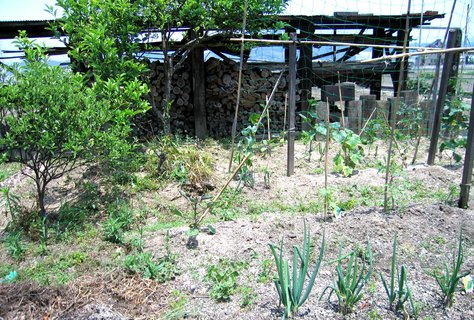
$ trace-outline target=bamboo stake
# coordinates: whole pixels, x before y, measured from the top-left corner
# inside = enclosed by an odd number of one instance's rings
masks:
[[[345,42],[318,41],[310,41],[298,40],[297,43],[303,45],[316,45],[339,46],[364,47],[371,48],[375,48],[400,49],[404,48],[401,46],[391,46],[372,44],[365,44]],[[290,40],[275,40],[257,39],[249,38],[242,40],[242,38],[231,38],[230,41],[237,42],[243,41],[248,42],[260,43],[275,44],[285,45],[294,43]],[[436,50],[435,48],[417,47],[410,47],[410,49],[415,50],[425,50],[427,51]]]
[[[417,135],[417,140],[415,146],[414,154],[412,159],[411,164],[414,165],[416,161],[419,148],[422,136],[422,127],[423,121],[422,119],[421,123],[418,128]],[[419,98],[417,102],[417,107],[419,110],[422,101],[424,100],[421,98]],[[423,119],[423,116],[422,117]]]
[[[267,139],[269,143],[271,139],[270,125],[269,108],[267,108],[266,116],[267,118]],[[266,105],[269,105],[270,102],[268,96],[266,96]]]
[[[474,51],[474,47],[459,47],[455,48],[443,49],[428,50],[416,52],[402,53],[400,54],[388,55],[377,58],[370,59],[359,61],[362,63],[368,63],[380,61],[385,60],[389,60],[397,58],[404,58],[414,56],[434,54],[441,54],[453,52],[472,52]]]
[[[324,203],[324,220],[326,221],[328,214],[328,155],[329,151],[330,135],[330,111],[328,98],[326,98],[326,113],[327,111],[326,120],[326,135],[325,156],[325,167],[324,174],[325,172],[324,181],[325,196]]]
[[[393,146],[393,142],[395,134],[397,116],[398,106],[400,102],[400,94],[403,80],[404,76],[404,69],[405,57],[401,58],[399,78],[397,92],[397,98],[395,101],[392,119],[391,130],[388,152],[387,158],[387,162],[385,175],[384,198],[384,211],[388,213],[388,188],[390,175],[390,171],[391,157]],[[405,53],[408,40],[409,19],[408,18],[410,12],[411,4],[411,0],[408,0],[407,16],[406,21],[405,29],[403,46],[402,53]]]
[[[366,127],[373,116],[374,115],[376,110],[377,110],[377,107],[375,107],[371,113],[369,117],[365,123],[361,131],[360,130],[359,136],[362,136],[363,132],[364,132]]]
[[[242,76],[243,64],[244,44],[244,40],[246,25],[247,12],[248,6],[248,2],[249,1],[245,0],[244,13],[242,29],[241,42],[242,40],[240,51],[240,64],[239,68],[238,85],[237,96],[236,107],[232,127],[232,134],[231,149],[229,163],[228,172],[230,172],[232,167],[233,157],[234,155],[235,141],[237,126],[239,106],[240,102],[241,90]]]
[[[345,126],[344,111],[345,107],[343,103],[342,95],[342,91],[340,79],[340,73],[341,72],[337,71],[338,82],[339,86],[339,96],[340,102],[341,120],[341,124],[344,129]]]
[[[284,110],[283,128],[283,131],[286,131],[286,124],[287,116],[288,100],[288,93],[285,93]]]
[[[239,171],[244,164],[248,159],[252,153],[248,153],[243,159],[224,185],[220,190],[216,196],[212,199],[211,204],[213,204],[220,198],[222,194],[227,188],[230,183]],[[199,218],[197,221],[197,225],[199,225],[207,214],[211,211],[211,207],[208,207],[204,212]]]

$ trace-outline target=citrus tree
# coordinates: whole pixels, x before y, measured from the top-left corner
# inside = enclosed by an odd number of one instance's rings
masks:
[[[128,81],[126,85],[113,79],[106,81],[97,81],[90,87],[82,74],[71,72],[60,67],[49,65],[43,49],[29,40],[23,32],[17,39],[18,46],[24,50],[26,58],[22,65],[7,66],[9,76],[0,85],[0,107],[6,132],[0,139],[1,148],[9,159],[22,163],[31,169],[31,173],[25,173],[34,180],[36,186],[38,211],[41,217],[46,218],[45,195],[48,184],[84,162],[100,160],[102,156],[111,159],[118,157],[129,151],[132,145],[128,141],[130,130],[131,117],[147,109],[147,104],[141,101],[141,96],[146,93],[147,88],[138,81]]]

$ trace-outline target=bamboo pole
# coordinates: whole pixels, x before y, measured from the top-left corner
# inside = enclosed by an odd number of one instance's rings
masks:
[[[403,49],[403,46],[391,46],[372,44],[365,44],[345,42],[320,41],[312,41],[298,40],[297,43],[303,45],[316,45],[339,46],[363,47],[372,48],[377,48],[398,49]],[[247,42],[262,43],[273,44],[286,45],[294,43],[290,40],[275,40],[257,39],[249,38],[242,40],[242,38],[231,38],[230,41],[237,42],[243,41]],[[410,47],[410,49],[415,50],[425,50],[429,51],[432,50],[436,50],[435,48],[415,47]]]
[[[470,119],[469,123],[467,143],[463,171],[462,181],[460,187],[460,197],[457,205],[461,208],[467,208],[469,203],[469,193],[471,185],[472,177],[473,164],[474,150],[474,84],[471,102]]]
[[[423,51],[406,53],[390,55],[385,56],[377,58],[364,60],[360,61],[362,63],[368,63],[380,61],[385,60],[389,60],[397,58],[403,58],[422,55],[437,54],[451,53],[462,52],[474,52],[474,47],[460,47],[456,48],[442,49],[431,50],[427,50]]]
[[[341,124],[344,129],[345,127],[344,111],[345,107],[342,96],[342,91],[340,79],[340,73],[341,72],[337,71],[338,82],[339,86],[339,93],[340,105],[341,117]]]
[[[326,119],[326,135],[325,156],[325,167],[324,174],[325,172],[324,181],[325,196],[324,201],[324,218],[325,222],[328,214],[328,155],[329,151],[330,135],[330,111],[328,98],[326,98],[326,114],[327,112]]]
[[[216,196],[212,199],[211,204],[213,204],[220,198],[222,194],[227,188],[230,183],[248,159],[252,153],[248,153],[243,159],[232,174],[228,179],[224,185],[220,190]],[[197,225],[199,225],[205,217],[211,211],[211,207],[210,205],[199,218],[197,221]]]
[[[236,106],[232,127],[232,134],[231,149],[229,163],[228,172],[231,171],[234,153],[236,132],[237,130],[237,125],[239,108],[241,92],[242,75],[243,67],[244,42],[245,38],[246,21],[248,5],[248,1],[245,0],[244,13],[242,29],[241,42],[242,40],[240,51],[240,61],[238,81],[237,97]]]
[[[287,176],[290,176],[294,174],[294,159],[295,137],[295,120],[296,116],[295,114],[296,104],[295,99],[296,101],[296,33],[293,33],[290,35],[293,41],[289,48],[289,94],[288,92],[289,100],[289,118],[288,125],[289,123],[288,136],[287,165]]]
[[[389,145],[388,149],[386,170],[385,175],[384,198],[384,211],[388,213],[388,190],[390,174],[390,170],[391,158],[395,133],[397,117],[398,106],[400,102],[400,94],[402,86],[404,75],[404,71],[405,57],[402,57],[400,65],[400,70],[398,82],[397,95],[397,99],[395,100],[393,114],[392,118],[391,131]],[[409,21],[408,17],[410,13],[411,4],[411,0],[408,0],[407,14],[406,19],[404,38],[402,53],[405,53],[408,40]]]

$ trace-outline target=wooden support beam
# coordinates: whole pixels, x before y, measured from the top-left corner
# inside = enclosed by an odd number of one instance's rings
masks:
[[[450,69],[448,85],[447,90],[447,94],[448,98],[450,98],[455,95],[456,91],[457,84],[457,80],[460,60],[460,53],[462,52],[455,52],[453,55],[453,65],[451,69]],[[462,32],[460,28],[456,28],[451,30],[455,31],[454,32],[455,42],[454,47],[459,48],[457,47],[461,47],[462,43]]]
[[[295,139],[295,123],[296,117],[295,113],[296,105],[296,67],[296,33],[291,33],[290,36],[293,41],[293,43],[289,45],[289,87],[288,91],[289,101],[289,113],[288,111],[289,118],[288,125],[289,123],[288,136],[287,164],[287,176],[290,176],[294,174],[294,161]]]
[[[301,90],[300,97],[299,110],[306,114],[309,110],[310,106],[309,103],[309,99],[311,99],[312,83],[313,76],[312,63],[312,46],[303,45],[299,47],[300,49],[300,57],[298,63],[298,70],[297,74],[300,81],[299,84],[299,89]],[[302,127],[303,130],[308,130],[310,125],[309,123],[303,122]]]
[[[195,136],[200,139],[203,139],[207,137],[207,133],[206,104],[205,97],[206,93],[205,88],[205,75],[204,52],[204,48],[198,47],[193,49],[191,53],[192,65],[193,89],[194,118],[195,120]]]
[[[461,208],[467,208],[469,203],[469,196],[472,179],[473,164],[474,156],[474,84],[471,102],[470,118],[469,123],[467,143],[464,164],[463,170],[462,181],[460,187],[460,197],[457,205]]]
[[[447,52],[445,56],[441,78],[439,92],[434,115],[432,129],[432,133],[427,163],[429,165],[433,165],[435,158],[437,150],[438,141],[441,124],[441,119],[444,107],[447,91],[449,79],[450,74],[453,67],[454,57],[454,52]],[[447,48],[453,48],[456,43],[457,32],[453,29],[449,31],[447,44]]]

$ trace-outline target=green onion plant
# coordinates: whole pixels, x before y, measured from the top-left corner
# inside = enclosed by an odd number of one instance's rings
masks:
[[[304,222],[304,235],[302,249],[295,245],[293,248],[292,271],[292,277],[290,273],[289,261],[283,258],[283,240],[278,248],[270,243],[270,247],[274,257],[278,273],[278,277],[274,281],[279,297],[279,303],[285,306],[283,317],[284,319],[297,313],[299,308],[307,299],[313,288],[323,257],[325,245],[325,234],[323,237],[318,258],[310,277],[309,275],[308,270],[309,266],[311,245],[309,228]],[[309,278],[305,289],[305,284],[308,275]]]
[[[462,228],[461,226],[460,231],[457,256],[453,252],[452,264],[450,269],[447,263],[445,265],[445,269],[443,274],[439,274],[438,272],[434,272],[433,275],[441,290],[442,294],[443,301],[446,307],[451,307],[454,301],[454,294],[457,288],[460,279],[469,274],[469,271],[461,272],[461,267],[463,262],[464,256],[462,242]]]
[[[395,235],[393,243],[393,252],[391,264],[390,283],[389,287],[382,273],[380,271],[380,276],[388,298],[390,310],[397,311],[401,311],[405,316],[405,318],[408,318],[408,313],[405,307],[405,302],[410,301],[412,313],[416,318],[417,311],[407,279],[406,267],[402,265],[399,271],[396,260],[397,250],[397,235]],[[398,289],[394,286],[397,280],[398,285]],[[398,301],[395,303],[398,297]]]
[[[362,262],[360,264],[357,260],[358,256],[355,250],[346,255],[342,256],[342,242],[340,245],[339,253],[337,261],[338,263],[336,268],[337,276],[333,285],[326,287],[321,296],[320,301],[328,289],[330,291],[328,298],[329,301],[333,293],[335,293],[337,297],[339,305],[339,310],[344,316],[352,312],[354,307],[363,297],[362,290],[372,273],[373,265],[373,260],[370,242],[368,242],[365,254],[361,258]],[[348,262],[344,271],[342,261],[348,259]]]

